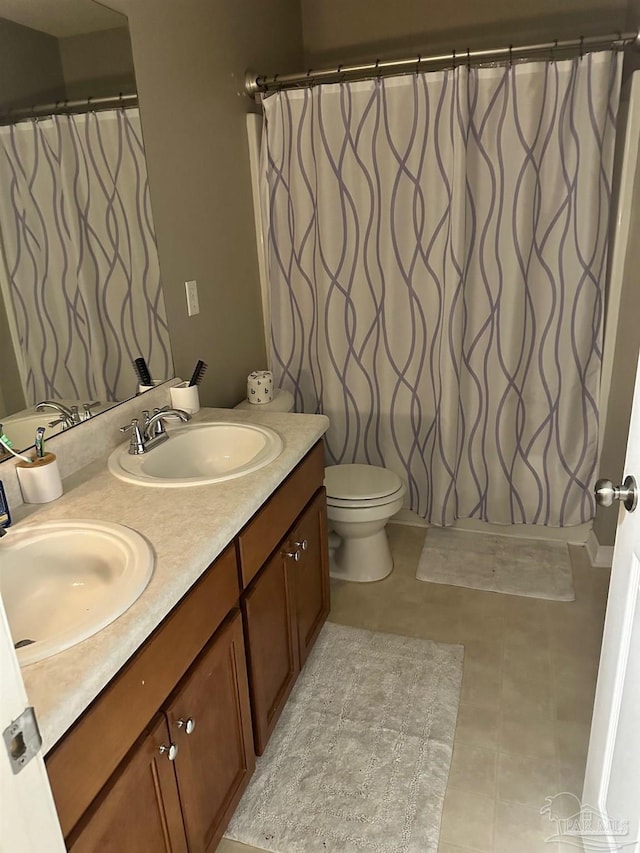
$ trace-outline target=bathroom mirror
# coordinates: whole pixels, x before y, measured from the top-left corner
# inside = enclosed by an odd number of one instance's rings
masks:
[[[0,0],[0,119],[9,111],[26,110],[43,104],[135,94],[136,84],[126,17],[90,0]],[[9,236],[0,233],[0,357],[3,367],[0,373],[0,419],[16,450],[26,447],[24,435],[33,435],[31,421],[26,433],[19,428],[16,413],[33,413],[33,407],[43,395],[29,390],[20,338],[14,308],[15,300],[11,303],[7,264]],[[132,346],[128,346],[128,353],[118,345],[99,354],[102,359],[118,359],[121,379],[113,392],[99,393],[99,405],[92,410],[93,415],[136,394],[136,376],[130,363]],[[163,375],[153,378],[164,379],[174,375],[167,328],[145,322],[146,318],[137,324],[152,327],[148,335],[162,334],[162,341],[147,340],[146,348],[153,353],[162,352]],[[75,374],[84,372],[86,361],[66,359],[67,346],[61,332],[51,331],[46,345],[58,349],[57,358],[74,377],[73,384],[81,385],[80,377],[75,383]],[[150,297],[145,291],[145,304],[164,307],[158,272],[155,283],[158,292]],[[43,396],[80,404],[94,402],[95,394],[88,399],[52,393]],[[156,255],[151,262],[158,266],[152,225],[143,252]],[[34,327],[48,322],[47,310],[39,310],[33,322]],[[141,286],[138,275],[129,275],[129,294]],[[60,285],[60,294],[54,294],[59,304],[70,301],[68,293]],[[57,417],[51,410],[40,417],[44,426]],[[6,424],[13,422],[18,441],[14,440]],[[58,279],[57,268],[52,266],[48,280]],[[141,142],[141,129],[132,123],[133,133]],[[113,310],[125,310],[126,295]],[[29,343],[33,363],[34,340],[40,340],[33,335]],[[145,213],[150,211],[147,194],[144,201]],[[131,321],[132,339],[136,337],[135,324]],[[54,435],[54,427],[47,434]]]

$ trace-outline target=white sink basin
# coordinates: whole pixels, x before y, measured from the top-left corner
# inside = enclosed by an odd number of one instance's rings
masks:
[[[128,444],[118,448],[109,456],[108,465],[110,472],[124,481],[140,485],[162,487],[180,487],[201,485],[221,482],[251,473],[267,465],[281,453],[283,446],[282,438],[274,431],[264,426],[243,423],[212,422],[194,424],[173,429],[165,442],[141,455],[128,454]]]
[[[149,544],[139,533],[121,525],[107,522],[75,520],[37,523],[9,529],[0,542],[0,587],[19,663],[25,665],[47,658],[72,646],[100,631],[128,609],[147,587],[153,571],[154,555]]]

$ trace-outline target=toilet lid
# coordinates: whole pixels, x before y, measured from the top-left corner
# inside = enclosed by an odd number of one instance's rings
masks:
[[[400,477],[395,473],[385,468],[362,464],[346,464],[342,465],[328,466],[325,470],[325,485],[328,497],[344,500],[361,500],[382,498],[393,494],[401,488],[403,483]]]

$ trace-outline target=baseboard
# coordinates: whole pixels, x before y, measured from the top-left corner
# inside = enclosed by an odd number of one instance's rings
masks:
[[[423,527],[425,528],[429,526],[425,519],[419,516],[414,512],[408,509],[404,508],[400,510],[392,517],[391,522],[401,524],[408,526]]]
[[[610,568],[612,564],[614,547],[612,546],[601,546],[595,533],[592,529],[585,544],[590,560],[592,566],[599,568]]]
[[[451,528],[457,530],[510,537],[564,542],[569,544],[586,545],[592,532],[591,523],[564,528],[556,528],[539,525],[501,525],[470,519],[457,520]],[[403,508],[392,518],[391,522],[409,526],[428,527],[429,525],[425,520],[409,509]]]

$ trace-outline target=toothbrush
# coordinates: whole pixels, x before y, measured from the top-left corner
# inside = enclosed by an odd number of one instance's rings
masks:
[[[11,442],[9,438],[5,435],[0,425],[0,445],[15,457],[27,463],[32,463],[33,460],[31,458],[17,452],[12,449]]]
[[[188,387],[191,387],[199,385],[206,370],[208,366],[203,360],[199,360],[196,365],[194,371],[188,384]]]
[[[35,442],[36,454],[38,458],[44,458],[44,439],[45,427],[38,427],[36,431]]]

